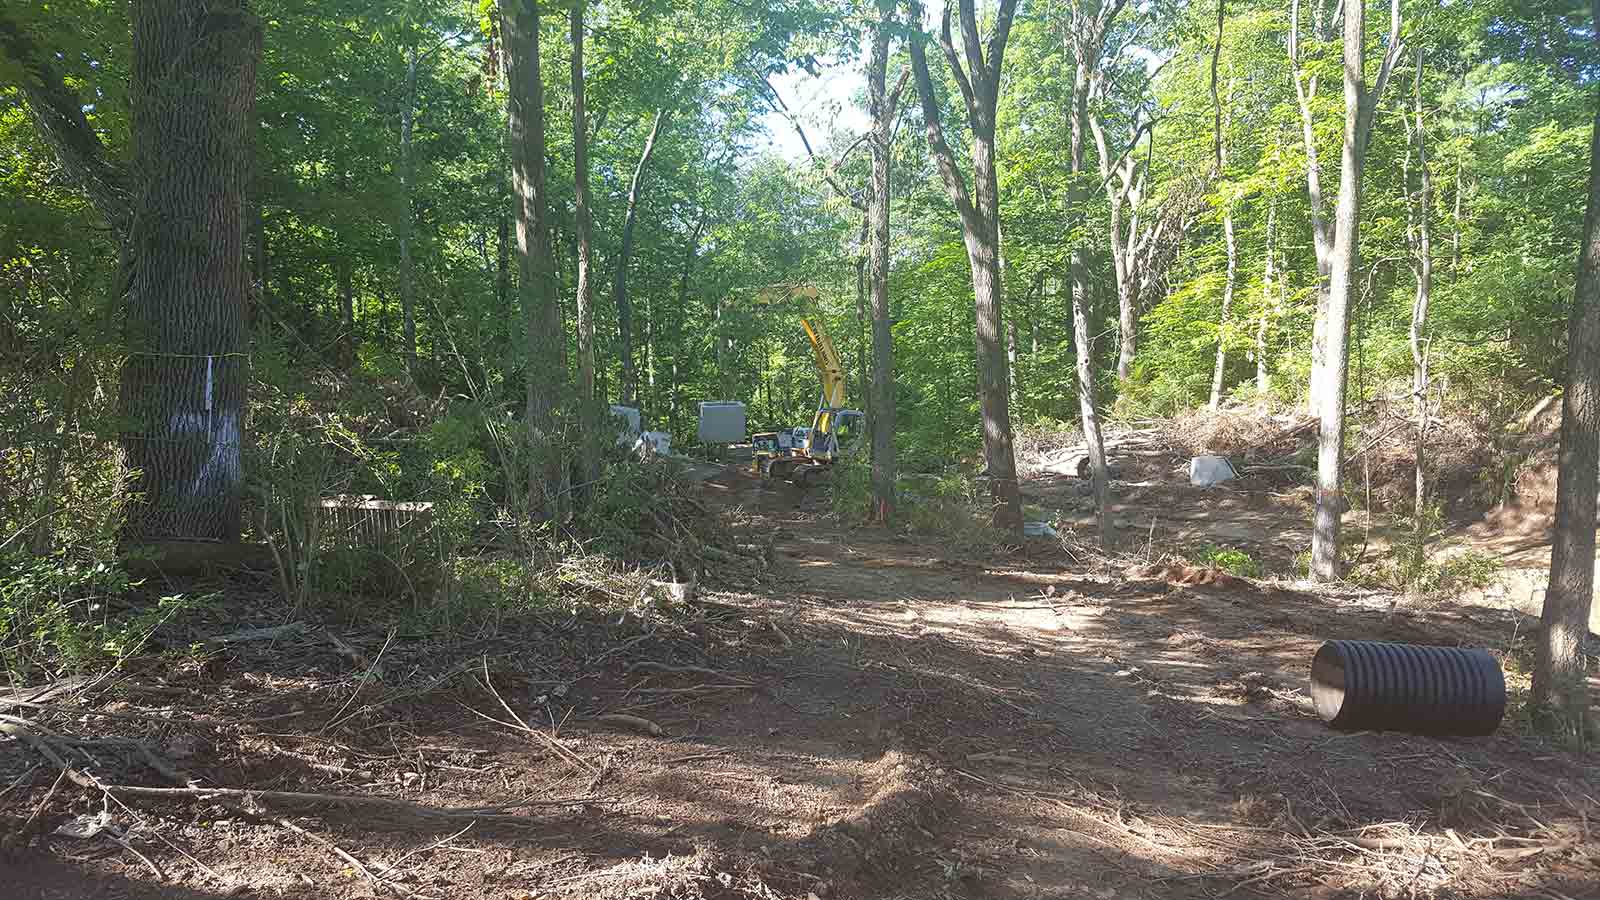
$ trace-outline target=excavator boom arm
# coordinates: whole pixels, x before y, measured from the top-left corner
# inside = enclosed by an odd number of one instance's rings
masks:
[[[822,407],[837,408],[844,406],[846,380],[841,359],[820,319],[802,318],[801,323],[813,347],[822,390]]]

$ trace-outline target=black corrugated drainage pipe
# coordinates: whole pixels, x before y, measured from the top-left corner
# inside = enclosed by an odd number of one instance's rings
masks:
[[[1393,730],[1427,735],[1485,736],[1495,731],[1504,715],[1506,699],[1504,676],[1496,659],[1485,650],[1354,640],[1332,640],[1321,645],[1312,662],[1311,693],[1317,713],[1334,728],[1342,731]]]

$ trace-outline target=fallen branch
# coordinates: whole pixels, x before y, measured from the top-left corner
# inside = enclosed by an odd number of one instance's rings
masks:
[[[536,738],[549,749],[571,764],[586,771],[592,775],[597,771],[595,767],[561,744],[554,738],[529,726],[513,711],[493,685],[488,672],[486,656],[483,661],[483,685],[494,697],[515,723],[515,726],[474,710],[470,710],[482,717],[514,729],[522,731]]]
[[[66,776],[67,771],[63,770],[28,818],[20,828],[0,841],[0,846],[9,847],[18,847],[26,843],[40,826],[43,814],[49,803],[53,798],[61,782]]]
[[[187,716],[180,718],[175,714],[163,715],[144,713],[108,712],[67,705],[9,699],[0,703],[0,707],[15,706],[43,711],[68,713],[74,715],[84,715],[123,721],[156,722],[171,725],[196,725],[211,727],[249,725],[282,720],[302,715],[299,711],[266,716],[241,719],[227,719],[198,716]]]
[[[619,714],[608,714],[595,717],[593,721],[623,726],[653,736],[662,736],[664,732],[660,725],[650,720],[635,716],[617,713]]]
[[[630,665],[627,670],[630,673],[637,671],[647,671],[665,674],[698,674],[710,677],[725,678],[740,680],[738,676],[722,671],[699,666],[676,666],[650,661],[641,661]]]
[[[347,863],[372,884],[378,887],[387,887],[400,896],[408,896],[409,892],[397,884],[381,879],[370,871],[361,861],[329,839],[313,833],[286,818],[271,816],[270,820],[276,824],[322,846]]]
[[[324,733],[330,728],[343,721],[341,717],[359,695],[374,675],[380,671],[381,659],[395,636],[397,629],[392,627],[382,647],[371,665],[366,668],[355,690],[333,717],[318,730],[318,734]]]
[[[388,812],[421,820],[449,822],[477,819],[493,823],[526,826],[532,824],[524,817],[507,814],[516,809],[607,802],[599,799],[525,800],[509,804],[480,807],[432,807],[406,800],[369,796],[198,786],[176,787],[157,787],[105,784],[71,766],[46,739],[34,732],[29,722],[0,714],[0,731],[24,742],[62,770],[67,778],[82,787],[105,792],[114,796],[145,797],[164,799],[195,798],[205,799],[224,798],[251,799],[258,802],[309,806],[324,805],[371,812]],[[175,770],[168,765],[156,768],[166,777]]]

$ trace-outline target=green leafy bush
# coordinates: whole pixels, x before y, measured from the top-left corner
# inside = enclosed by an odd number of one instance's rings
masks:
[[[1189,554],[1190,560],[1196,564],[1211,566],[1236,576],[1250,578],[1262,577],[1261,563],[1244,550],[1236,548],[1206,544]]]
[[[117,663],[141,652],[159,627],[173,618],[208,602],[212,597],[176,594],[147,599],[137,596],[139,586],[117,562],[82,558],[61,553],[45,556],[14,552],[0,557],[0,658],[12,683],[23,685],[39,678]]]

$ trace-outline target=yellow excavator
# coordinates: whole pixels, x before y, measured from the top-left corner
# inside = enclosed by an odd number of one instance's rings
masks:
[[[821,386],[818,406],[811,427],[801,445],[787,449],[780,448],[776,433],[753,435],[755,450],[752,468],[766,477],[789,480],[803,485],[815,480],[841,456],[852,451],[864,428],[865,413],[845,407],[846,378],[841,359],[816,308],[819,298],[816,288],[808,285],[787,285],[763,291],[763,301],[796,300],[807,304],[800,323],[811,343]]]

